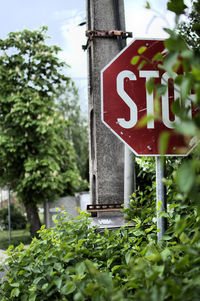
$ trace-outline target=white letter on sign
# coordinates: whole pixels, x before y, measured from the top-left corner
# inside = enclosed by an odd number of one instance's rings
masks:
[[[148,94],[147,90],[146,93],[146,97],[147,113],[147,117],[153,115],[154,115],[154,97],[152,92],[152,94]],[[140,71],[139,73],[140,77],[142,77],[146,78],[146,81],[150,79],[151,78],[159,78],[159,71]],[[154,120],[152,119],[147,122],[147,128],[151,129],[154,128]]]
[[[117,120],[120,126],[127,129],[134,127],[136,124],[138,119],[137,112],[137,106],[125,91],[124,88],[124,79],[127,78],[130,80],[136,80],[136,77],[134,73],[128,70],[126,70],[121,72],[120,72],[117,77],[117,91],[119,95],[127,105],[129,107],[130,111],[130,120],[128,121],[123,118],[118,118]]]
[[[180,122],[180,121],[179,117],[175,115],[175,117],[174,121],[170,121],[169,114],[170,110],[169,103],[169,97],[168,88],[166,92],[161,98],[162,100],[162,115],[163,123],[164,123],[166,127],[173,129],[176,123]],[[169,77],[167,73],[164,73],[162,76],[161,84],[166,84],[167,81],[168,83]],[[174,99],[177,99],[180,95],[174,88]]]

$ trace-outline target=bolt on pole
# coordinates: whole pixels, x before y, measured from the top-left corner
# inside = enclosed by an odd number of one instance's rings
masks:
[[[165,175],[165,163],[163,158],[162,160],[160,156],[157,156],[156,159],[156,202],[157,222],[157,230],[159,230],[157,233],[157,239],[159,243],[161,241],[165,231],[166,231],[166,218],[164,217],[160,217],[160,212],[166,211],[167,206],[166,197],[166,188],[163,182],[163,179]]]

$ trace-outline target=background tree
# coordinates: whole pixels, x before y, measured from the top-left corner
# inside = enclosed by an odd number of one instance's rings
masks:
[[[186,42],[196,53],[200,54],[200,2],[196,1],[198,2],[193,1],[192,8],[189,13],[186,14],[187,18],[185,21],[180,22],[180,23],[178,26],[178,32],[179,34]]]
[[[69,122],[69,124],[66,130],[66,139],[72,142],[75,152],[75,157],[76,161],[81,177],[85,181],[81,183],[83,189],[88,189],[89,173],[89,157],[88,142],[89,144],[88,137],[88,127],[87,120],[83,113],[82,114],[81,108],[79,102],[79,97],[78,90],[75,85],[73,81],[66,87],[62,87],[58,92],[57,100],[58,104],[58,108],[63,115],[65,119]]]
[[[37,204],[54,199],[64,191],[71,193],[77,188],[79,174],[75,162],[75,157],[73,148],[70,142],[66,140],[65,131],[67,122],[59,111],[55,108],[55,100],[56,94],[63,85],[68,86],[71,80],[64,75],[63,68],[66,67],[65,63],[59,61],[57,54],[60,49],[56,46],[49,46],[45,44],[47,27],[43,27],[39,30],[32,31],[26,30],[19,32],[11,32],[5,40],[0,40],[0,146],[0,177],[1,185],[8,185],[12,190],[16,191],[19,200],[24,203],[27,215],[27,218],[31,225],[30,229],[32,236],[40,227],[40,222],[38,214]]]

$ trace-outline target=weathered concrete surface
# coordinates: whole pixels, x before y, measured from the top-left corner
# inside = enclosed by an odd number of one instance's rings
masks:
[[[0,249],[0,264],[3,264],[4,271],[2,272],[0,272],[0,284],[2,279],[5,275],[6,275],[7,271],[5,263],[4,265],[5,260],[8,256],[8,255],[4,253],[7,251]],[[24,245],[24,248],[28,248],[29,245]]]
[[[0,248],[0,264],[4,263],[5,259],[9,256],[6,254],[5,255],[5,250],[1,250]],[[0,284],[2,280],[2,279],[6,274],[7,273],[6,268],[5,264],[4,266],[3,264],[4,271],[2,272],[0,272]]]
[[[3,250],[0,249],[0,263],[2,263],[8,256],[8,255],[4,253],[7,251]]]
[[[124,182],[124,145],[101,121],[101,95],[100,72],[118,53],[120,51],[117,39],[95,38],[91,42],[88,50],[89,90],[89,107],[90,141],[90,182],[92,203],[123,203],[124,193],[123,180]],[[110,30],[117,29],[115,24],[114,13],[113,0],[90,1],[88,0],[88,29],[95,30]],[[119,5],[121,30],[125,30],[124,11],[124,5],[123,0],[119,0]],[[122,42],[125,46],[125,41]]]
[[[55,201],[51,203],[46,203],[44,208],[45,224],[47,228],[55,226],[55,225],[52,218],[53,216],[59,214],[60,211],[65,210],[66,210],[69,215],[73,218],[77,217],[80,213],[80,211],[86,211],[87,209],[87,205],[90,204],[90,200],[89,193],[87,191],[78,193],[74,196],[68,196],[62,197]]]
[[[3,277],[6,275],[7,271],[6,273],[6,267],[4,265],[4,269],[5,269],[3,272],[0,272],[0,282],[1,284]]]
[[[47,203],[45,207],[45,224],[47,228],[55,226],[55,225],[52,218],[55,215],[59,214],[59,211],[66,210],[69,215],[73,217],[77,217],[79,215],[78,208],[80,206],[77,201],[77,198],[73,196],[68,196],[60,198],[59,199],[51,203]]]

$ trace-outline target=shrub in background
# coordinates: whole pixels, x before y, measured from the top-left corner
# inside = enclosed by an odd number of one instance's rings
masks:
[[[11,223],[11,229],[14,230],[18,230],[25,229],[27,224],[27,220],[25,216],[23,214],[18,207],[13,204],[10,205]],[[2,229],[3,230],[8,230],[8,207],[3,207],[5,208],[0,209],[0,226]]]

